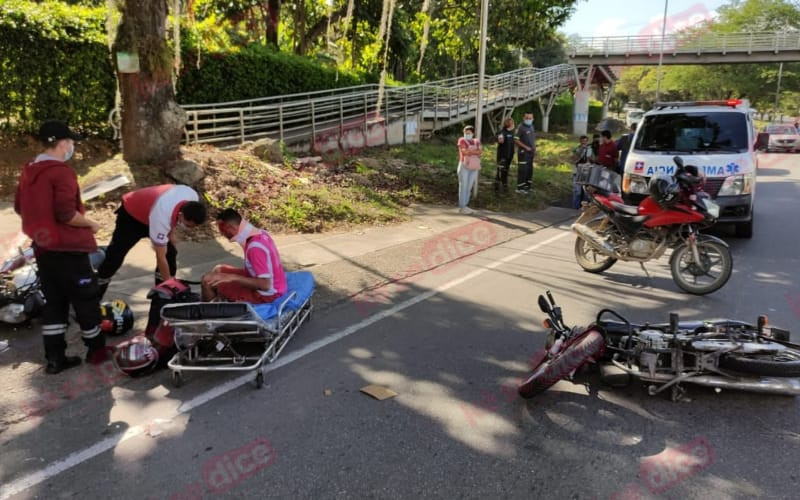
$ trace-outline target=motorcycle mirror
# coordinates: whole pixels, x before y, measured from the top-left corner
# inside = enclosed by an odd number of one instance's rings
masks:
[[[670,333],[674,335],[677,333],[679,325],[679,315],[676,313],[670,313],[669,319],[670,329]]]
[[[555,300],[554,299],[550,291],[548,290],[547,289],[546,294],[548,299],[551,306],[551,307],[555,308],[556,306]]]
[[[680,168],[683,168],[684,166],[684,162],[682,158],[678,156],[675,156],[673,159],[674,163]]]
[[[551,309],[549,304],[545,298],[544,296],[540,295],[538,298],[538,304],[540,308],[540,310],[544,313],[549,314],[551,313]]]

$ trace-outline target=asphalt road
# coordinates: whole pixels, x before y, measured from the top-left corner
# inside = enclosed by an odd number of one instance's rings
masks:
[[[755,321],[758,314],[768,314],[771,323],[800,331],[800,297],[797,214],[800,209],[800,156],[774,156],[758,175],[756,231],[752,240],[738,240],[722,227],[718,232],[733,248],[734,274],[723,289],[707,297],[686,296],[671,281],[666,258],[648,265],[652,280],[635,264],[619,263],[601,276],[581,272],[572,256],[573,238],[566,223],[507,240],[447,267],[418,275],[403,287],[394,285],[372,293],[368,304],[346,303],[313,317],[267,374],[265,387],[256,391],[249,378],[187,373],[184,387],[173,389],[167,373],[109,389],[17,425],[0,435],[0,498],[200,498],[204,497],[301,498],[797,498],[800,450],[800,407],[796,399],[689,387],[690,403],[674,403],[662,397],[650,397],[640,385],[608,389],[592,373],[557,385],[542,396],[526,402],[515,396],[515,381],[526,374],[528,361],[545,340],[535,296],[550,288],[572,324],[589,323],[599,308],[610,307],[636,321],[666,321],[671,311],[686,319],[726,317]],[[369,383],[386,386],[399,395],[380,401],[358,391]],[[492,228],[473,236],[493,239]]]

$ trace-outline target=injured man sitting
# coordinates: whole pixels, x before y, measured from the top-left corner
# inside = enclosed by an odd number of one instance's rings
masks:
[[[267,231],[256,228],[233,209],[224,209],[216,217],[219,230],[223,236],[240,244],[244,251],[244,269],[222,264],[215,266],[213,270],[202,277],[202,300],[207,301],[218,299],[237,302],[246,302],[256,304],[272,302],[286,293],[287,281],[275,243]]]

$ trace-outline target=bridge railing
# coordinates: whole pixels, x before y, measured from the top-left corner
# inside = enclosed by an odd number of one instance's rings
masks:
[[[191,143],[229,144],[267,137],[282,140],[288,144],[314,140],[328,132],[337,133],[357,127],[363,127],[365,136],[372,122],[419,115],[430,131],[473,117],[477,106],[478,77],[474,74],[427,83],[401,87],[386,87],[381,95],[377,84],[303,94],[221,103],[183,105],[187,115],[185,141]],[[565,64],[546,68],[526,68],[487,77],[484,84],[484,111],[515,104],[564,87],[572,81],[574,73],[572,66]]]
[[[779,32],[719,33],[697,30],[665,35],[663,45],[665,53],[690,53],[767,52],[777,52],[791,50],[800,50],[800,31]],[[583,38],[571,41],[567,49],[568,56],[625,55],[658,54],[661,49],[662,39],[660,35],[628,36],[594,37]]]

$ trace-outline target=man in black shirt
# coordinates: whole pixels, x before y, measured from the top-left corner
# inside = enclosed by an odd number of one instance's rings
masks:
[[[533,125],[533,113],[528,112],[523,115],[523,123],[518,127],[515,139],[515,143],[518,147],[518,175],[517,192],[521,194],[530,194],[532,186],[533,162],[535,155],[535,133]]]
[[[504,127],[498,136],[497,157],[497,171],[494,186],[495,193],[499,194],[502,186],[503,193],[508,193],[508,175],[511,163],[513,159],[515,142],[514,139],[514,119],[509,117],[504,122]]]

